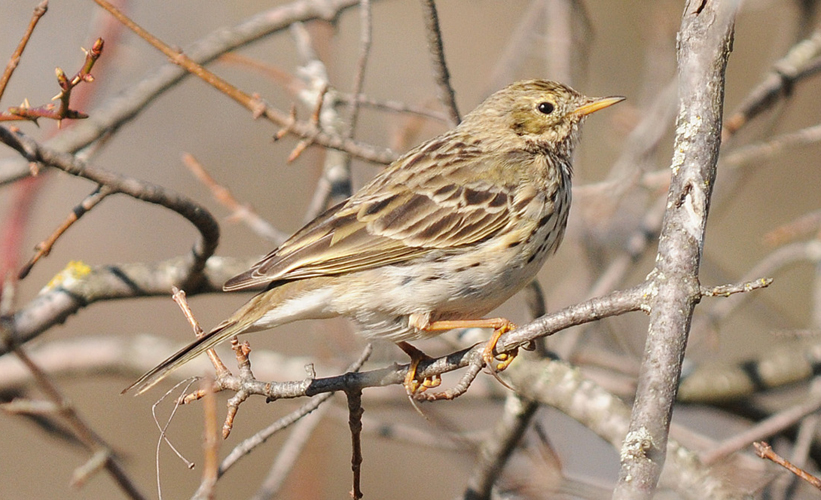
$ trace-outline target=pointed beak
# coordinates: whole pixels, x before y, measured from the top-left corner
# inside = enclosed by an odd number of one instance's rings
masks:
[[[573,113],[575,115],[580,118],[592,113],[608,107],[626,99],[622,96],[610,96],[612,97],[594,98],[589,102],[578,107]]]

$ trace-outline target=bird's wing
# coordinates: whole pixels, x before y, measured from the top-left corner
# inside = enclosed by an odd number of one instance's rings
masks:
[[[346,202],[330,209],[299,231],[249,270],[227,281],[223,288],[227,291],[246,289],[269,283],[313,277],[344,274],[402,262],[421,257],[433,251],[457,248],[475,244],[493,236],[508,223],[512,201],[502,186],[482,182],[465,185],[447,181],[445,177],[422,175],[405,183],[387,185],[378,179]]]

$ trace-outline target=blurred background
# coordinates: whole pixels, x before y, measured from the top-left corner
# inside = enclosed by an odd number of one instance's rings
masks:
[[[551,311],[584,299],[666,191],[665,174],[670,163],[675,115],[675,38],[684,6],[682,1],[491,1],[443,0],[437,3],[446,57],[460,110],[464,115],[491,93],[516,79],[543,78],[565,81],[587,95],[625,95],[627,102],[588,119],[574,165],[576,189],[569,231],[563,246],[539,275]],[[301,226],[322,169],[325,151],[313,146],[290,165],[285,161],[298,141],[292,137],[273,142],[277,129],[192,76],[163,94],[106,142],[91,160],[94,165],[168,187],[207,207],[222,223],[219,255],[245,257],[265,254],[275,246],[235,221],[181,162],[182,153],[193,154],[217,180],[279,229],[289,234]],[[471,444],[500,416],[506,391],[491,376],[479,375],[474,392],[452,402],[423,405],[427,420],[413,410],[399,386],[366,390],[363,483],[366,498],[451,498],[462,493],[476,456]],[[776,248],[764,236],[819,208],[819,146],[813,143],[719,170],[704,252],[701,281],[705,285],[737,282]],[[105,52],[93,72],[95,82],[78,87],[75,107],[93,116],[96,107],[138,83],[166,62],[164,56],[118,25],[89,0],[52,0],[3,96],[2,109],[28,101],[42,105],[58,92],[54,67],[74,75],[96,37],[106,37]],[[123,196],[111,196],[72,227],[18,287],[15,304],[22,308],[71,260],[95,266],[117,263],[159,261],[187,253],[198,234],[190,224],[170,211]],[[753,358],[795,338],[783,332],[818,329],[812,300],[816,277],[812,263],[798,263],[778,271],[774,285],[756,293],[733,315],[694,331],[688,354],[697,363],[726,363]],[[106,474],[98,474],[81,488],[68,487],[73,471],[87,460],[87,452],[21,417],[0,413],[0,498],[117,498],[122,494]],[[128,471],[148,497],[156,497],[155,454],[159,432],[151,418],[151,405],[164,391],[158,390],[136,398],[119,394],[139,373],[127,370],[94,376],[60,376],[56,380],[84,418],[119,453]],[[373,40],[362,91],[372,99],[398,101],[440,112],[419,2],[373,1]],[[815,1],[760,0],[742,2],[727,74],[725,114],[735,110],[787,51],[816,28]],[[191,338],[190,328],[169,296],[94,303],[29,343],[32,349],[80,338],[133,338],[146,334],[182,344]],[[350,443],[344,397],[337,395],[286,481],[279,498],[343,498],[350,489]],[[0,184],[0,226],[6,226],[21,203],[30,204],[21,241],[4,240],[5,262],[22,266],[32,252],[94,188],[91,182],[50,171],[26,203],[20,182]],[[186,47],[214,31],[289,2],[145,1],[120,3],[132,19],[171,46]],[[211,63],[208,67],[247,93],[257,93],[284,111],[298,103],[298,117],[306,120],[312,111],[272,73],[296,75],[302,63],[289,30],[280,31],[236,51],[255,65],[234,58]],[[286,353],[299,366],[312,361],[319,375],[339,374],[365,347],[343,319],[293,324],[245,337],[255,349]],[[543,407],[536,417],[567,475],[603,488],[566,498],[608,497],[618,471],[618,455],[611,447],[560,412]],[[647,316],[635,313],[555,336],[548,345],[581,359],[613,354],[627,400],[643,347]],[[722,157],[743,146],[819,123],[821,81],[810,77],[797,84],[787,98],[725,142]],[[359,55],[360,23],[357,7],[344,10],[335,22],[315,21],[306,25],[334,88],[350,92]],[[356,131],[357,140],[402,152],[448,128],[443,122],[363,107]],[[250,498],[267,473],[287,434],[275,436],[217,483],[217,498]],[[305,401],[280,401],[270,404],[254,398],[241,407],[232,435],[222,446],[221,454]],[[201,464],[202,408],[196,404],[180,408],[168,432],[171,440],[188,459]],[[159,451],[164,498],[190,497],[200,483],[200,468],[190,470],[163,445]],[[0,10],[0,61],[13,53],[37,1],[4,2]],[[739,417],[690,406],[676,413],[676,419],[718,439],[746,423]],[[189,302],[204,328],[216,325],[249,297],[246,293],[193,296]],[[510,463],[504,477],[510,487],[549,475],[555,463],[529,448]],[[639,283],[652,269],[656,242],[652,241],[611,289]],[[399,348],[379,344],[367,368],[407,361]],[[40,141],[60,133],[53,122],[15,124]],[[386,439],[373,432],[388,424],[418,432],[426,438]],[[528,320],[528,311],[518,296],[500,312],[519,324]],[[381,167],[354,159],[354,190]],[[453,351],[448,337],[419,346],[433,356]],[[0,390],[39,396],[32,384],[0,384]],[[172,352],[171,343],[158,345],[146,368]],[[19,161],[15,152],[0,147],[0,162]],[[661,172],[642,184],[636,176]],[[158,410],[166,415],[172,406],[168,400]],[[227,395],[220,394],[219,416]],[[625,150],[645,147],[640,155]]]

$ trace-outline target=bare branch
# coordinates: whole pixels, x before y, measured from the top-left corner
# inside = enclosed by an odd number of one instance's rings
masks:
[[[105,0],[94,1],[113,15],[123,24],[169,58],[175,64],[190,72],[253,113],[254,118],[264,117],[286,130],[312,142],[327,147],[343,150],[364,159],[377,162],[389,162],[394,156],[387,151],[378,151],[374,148],[337,135],[332,135],[317,129],[311,124],[293,120],[286,114],[272,107],[257,96],[246,93],[206,69],[184,53],[171,47],[136,24],[123,13]]]
[[[753,118],[774,105],[779,99],[790,95],[795,83],[821,70],[821,31],[815,31],[810,37],[792,47],[787,54],[773,65],[773,69],[730,116],[726,121],[723,132],[725,140],[735,134],[739,129]]]
[[[785,468],[797,476],[810,484],[821,491],[821,479],[818,478],[795,466],[789,462],[773,452],[772,448],[767,443],[761,442],[755,442],[754,446],[758,455],[762,458],[770,460],[779,465]]]
[[[537,402],[524,399],[519,394],[509,393],[506,399],[504,414],[494,428],[491,436],[484,440],[479,451],[478,462],[468,480],[467,490],[464,495],[465,499],[477,500],[490,499],[493,484],[500,475],[505,464],[523,435],[528,425],[539,406]]]
[[[122,467],[110,447],[80,416],[76,410],[53,383],[45,372],[40,369],[28,356],[20,345],[16,343],[12,333],[0,322],[0,338],[3,342],[5,350],[13,350],[15,354],[32,374],[37,382],[38,386],[68,424],[79,441],[93,454],[87,466],[75,472],[74,480],[79,483],[85,481],[90,474],[103,468],[107,471],[128,498],[137,499],[145,498]]]
[[[87,165],[72,154],[59,152],[40,145],[35,141],[18,131],[12,132],[0,126],[0,140],[17,151],[29,161],[41,163],[57,168],[73,175],[91,180],[106,187],[113,193],[122,193],[142,201],[163,206],[178,213],[187,219],[199,230],[201,238],[196,242],[186,265],[180,271],[185,274],[181,278],[184,288],[195,289],[202,283],[202,275],[207,259],[213,255],[219,241],[219,226],[207,210],[185,197],[160,186]]]
[[[687,2],[679,35],[679,95],[680,107],[672,168],[673,173],[655,268],[650,278],[654,284],[650,322],[644,356],[629,430],[621,451],[621,468],[613,499],[650,499],[653,495],[665,461],[669,425],[693,310],[700,298],[698,276],[705,228],[715,176],[719,148],[724,88],[724,72],[729,54],[737,1],[720,2]]]
[[[48,7],[48,0],[44,0],[35,7],[32,17],[17,47],[11,57],[0,79],[0,98],[2,98],[9,80],[19,63],[26,46],[38,22],[47,11]]]
[[[439,98],[450,116],[450,125],[455,127],[461,120],[455,98],[455,93],[450,83],[450,77],[445,58],[438,17],[434,0],[421,0],[421,2],[427,35],[428,47],[432,60],[434,75],[439,92]]]
[[[62,152],[76,152],[112,133],[137,116],[158,97],[179,83],[191,74],[174,64],[166,64],[154,70],[141,80],[95,109],[89,118],[75,125],[43,145]],[[287,28],[295,22],[319,19],[332,20],[342,12],[357,5],[359,0],[298,0],[254,15],[231,28],[221,28],[206,36],[185,49],[185,53],[193,60],[205,65],[226,53],[240,48],[260,39]],[[18,161],[0,162],[0,186],[30,174],[27,163]],[[389,163],[397,156],[389,153],[378,162]]]
[[[112,193],[112,190],[106,186],[100,186],[75,207],[63,223],[47,238],[43,241],[37,244],[35,248],[36,252],[20,271],[17,278],[21,280],[27,276],[35,264],[43,257],[48,255],[56,242],[64,232],[83,216],[97,205],[107,196]]]
[[[182,156],[183,163],[195,177],[211,191],[213,197],[221,204],[231,211],[230,218],[240,220],[250,228],[257,235],[276,244],[280,244],[286,240],[289,235],[285,234],[263,218],[249,205],[238,202],[229,189],[219,184],[208,172],[205,168],[193,155],[186,153]]]
[[[731,454],[744,448],[757,441],[772,437],[781,431],[796,424],[802,418],[821,409],[821,379],[816,379],[805,400],[758,423],[754,426],[729,438],[710,451],[701,454],[701,461],[706,465],[711,465]]]

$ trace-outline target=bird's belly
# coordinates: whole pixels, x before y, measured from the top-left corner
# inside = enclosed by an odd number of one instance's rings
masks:
[[[507,244],[500,245],[499,251],[487,252],[488,248],[426,261],[398,266],[388,266],[359,273],[362,278],[355,287],[348,287],[344,294],[337,294],[337,310],[358,322],[361,333],[367,337],[401,341],[435,336],[442,332],[433,332],[411,326],[422,318],[422,323],[440,320],[479,319],[503,303],[531,281],[555,246],[553,242],[543,245],[540,238],[534,238],[539,244],[533,246],[532,252],[504,253]],[[416,321],[408,321],[412,314]]]

